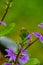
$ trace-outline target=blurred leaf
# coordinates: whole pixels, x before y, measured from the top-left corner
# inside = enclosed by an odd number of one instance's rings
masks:
[[[31,58],[28,64],[29,65],[40,65],[40,61],[36,58]]]
[[[12,2],[14,0],[6,0],[6,2]]]
[[[6,48],[11,48],[11,49],[15,51],[13,52],[17,51],[17,46],[16,42],[11,39],[9,39],[9,38],[5,36],[1,36],[0,39],[0,47],[1,45],[4,46]],[[1,49],[2,49],[2,48],[1,47]],[[3,50],[4,50],[4,49],[3,48]]]
[[[7,25],[4,30],[0,31],[0,36],[3,36],[11,32],[15,25],[16,24],[12,23],[8,25]]]
[[[6,0],[6,4],[8,5],[10,3],[9,7],[11,7],[13,3],[13,0]]]
[[[27,37],[28,33],[27,29],[26,29],[23,27],[20,31],[20,36],[23,41],[26,37]]]

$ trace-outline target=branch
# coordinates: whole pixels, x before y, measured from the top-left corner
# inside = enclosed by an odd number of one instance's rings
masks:
[[[6,16],[9,9],[10,3],[8,3],[4,14],[1,20],[2,22]]]
[[[37,41],[38,41],[38,38],[36,39],[32,42],[26,46],[25,51],[27,49],[33,44]],[[17,63],[19,55],[20,55],[21,51],[22,50],[20,50],[17,55],[16,58],[15,65]]]
[[[27,49],[33,44],[37,41],[38,41],[38,38],[34,40],[34,41],[27,45],[25,49]]]
[[[17,63],[19,55],[20,55],[21,51],[21,49],[20,49],[16,57],[15,65]]]

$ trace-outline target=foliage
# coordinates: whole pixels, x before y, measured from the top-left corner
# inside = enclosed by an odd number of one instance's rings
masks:
[[[7,25],[4,30],[0,31],[0,36],[4,36],[12,31],[12,30],[15,26],[15,23],[11,23]]]
[[[28,65],[40,65],[40,61],[36,58],[30,58]]]

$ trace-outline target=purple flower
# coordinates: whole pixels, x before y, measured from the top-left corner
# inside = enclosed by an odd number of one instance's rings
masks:
[[[18,59],[20,63],[21,62],[23,64],[24,64],[29,60],[29,56],[27,54],[27,50],[23,49],[22,51],[21,49],[21,53]],[[19,46],[19,48],[20,46],[19,51],[21,48],[20,44]]]
[[[33,32],[32,34],[33,34],[37,37],[38,37],[41,43],[43,42],[43,36],[37,32]]]
[[[39,38],[40,36],[41,35],[37,32],[33,32],[32,34]]]
[[[18,46],[18,52],[21,48],[21,45],[19,43]]]
[[[29,56],[28,55],[24,55],[20,57],[19,56],[19,61],[23,64],[24,64],[29,60]]]
[[[28,41],[27,39],[26,43],[30,43],[32,39],[32,35],[30,34],[27,35]]]
[[[27,51],[28,50],[23,49],[21,52],[22,55],[26,55]]]
[[[43,23],[41,23],[37,25],[39,26],[37,27],[43,28]]]
[[[43,36],[41,34],[39,39],[42,44],[43,42]]]
[[[31,41],[32,40],[27,40],[26,43],[30,43]]]
[[[2,21],[0,21],[0,24],[4,25],[5,27],[6,25],[6,23]]]
[[[23,49],[21,52],[21,57],[20,55],[18,60],[23,64],[24,64],[29,60],[29,56],[25,53],[27,53],[27,50]]]
[[[27,50],[23,49],[22,51],[21,49],[21,53],[18,58],[19,61],[23,63],[21,64],[25,64],[29,59],[29,56],[26,54]],[[18,55],[13,53],[15,52],[11,49],[5,49],[8,53],[8,54],[4,56],[10,57],[10,61],[14,60],[15,63],[16,59],[16,55]],[[17,65],[21,65],[19,64],[17,63]]]
[[[6,63],[3,65],[13,65],[10,63]]]
[[[4,65],[13,65],[10,63],[4,63]],[[21,65],[17,63],[16,65]]]
[[[6,54],[5,57],[10,57],[10,61],[14,60],[14,62],[16,58],[16,54],[13,53],[15,52],[11,49],[6,49],[4,50],[8,52],[7,56]]]
[[[30,34],[28,34],[27,38],[31,39],[32,37],[32,35]]]

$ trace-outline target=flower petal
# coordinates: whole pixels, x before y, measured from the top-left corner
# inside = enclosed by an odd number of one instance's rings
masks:
[[[32,35],[30,34],[28,34],[27,38],[31,39],[32,37]]]
[[[29,44],[31,40],[27,40],[26,43]]]
[[[39,38],[40,36],[41,35],[37,32],[33,32],[32,34]]]
[[[6,55],[4,56],[6,57],[10,57],[10,55],[8,54]]]
[[[43,36],[41,35],[40,34],[40,38],[39,38],[41,43],[43,43]]]
[[[37,27],[43,28],[43,23],[41,23],[37,25],[39,26]]]
[[[14,62],[16,59],[16,55],[14,55],[13,58]]]
[[[4,65],[13,65],[10,63],[4,63]]]
[[[10,55],[12,55],[14,53],[12,49],[5,49],[6,52]]]
[[[27,55],[23,56],[22,55],[19,59],[20,62],[24,64],[29,60],[29,56]]]
[[[23,49],[21,52],[22,55],[26,55],[27,50]]]
[[[5,49],[6,52],[9,52],[9,49]]]
[[[14,58],[10,57],[9,61],[12,61],[13,59]]]
[[[21,48],[21,45],[19,43],[18,45],[18,50],[22,49]]]
[[[0,21],[0,24],[4,25],[5,27],[6,25],[6,23],[2,21]]]
[[[10,61],[14,60],[14,62],[16,58],[16,54],[13,53],[15,52],[11,49],[6,49],[4,50],[8,52],[7,56],[6,54],[5,57],[10,57],[9,61]]]

